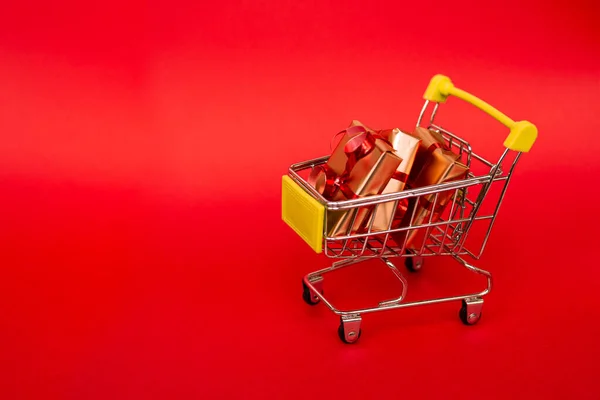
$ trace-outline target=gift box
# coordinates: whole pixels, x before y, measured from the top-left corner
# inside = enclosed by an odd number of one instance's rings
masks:
[[[415,137],[421,140],[408,181],[408,187],[416,188],[464,179],[469,171],[467,166],[460,162],[460,156],[447,147],[445,140],[438,132],[420,127],[417,127],[413,133]],[[435,194],[428,195],[411,198],[407,206],[398,208],[396,218],[401,218],[400,227],[408,227],[412,218],[412,226],[415,226],[437,222],[448,204],[453,202],[454,189],[438,193],[437,198]],[[407,243],[407,247],[412,247],[421,242],[415,240],[419,231],[424,231],[424,229],[417,230],[415,229],[408,232]],[[403,231],[393,235],[394,240],[401,245],[406,237],[407,231]]]
[[[353,121],[351,126],[362,126],[370,132],[378,134],[387,139],[402,160],[391,179],[382,192],[384,194],[399,192],[404,189],[414,162],[420,142],[420,139],[402,131],[398,128],[375,131],[363,125],[357,121]],[[372,232],[388,230],[398,226],[401,222],[401,214],[395,213],[398,207],[406,209],[407,205],[407,200],[398,205],[393,201],[377,205],[370,218],[366,220],[362,230],[366,231],[370,228]]]
[[[326,164],[316,166],[312,171],[308,179],[309,183],[328,200],[339,201],[373,195],[381,194],[388,184],[401,163],[402,159],[396,152],[388,140],[376,132],[368,129],[357,121],[353,121],[349,128],[339,133],[342,137],[334,149]],[[352,234],[360,231],[366,221],[370,217],[373,207],[362,207],[348,210],[327,211],[326,228],[327,236],[331,237]]]

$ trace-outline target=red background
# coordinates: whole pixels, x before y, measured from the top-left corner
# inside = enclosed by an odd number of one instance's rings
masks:
[[[175,1],[131,2],[110,0],[101,2],[14,2],[0,12],[0,358],[0,397],[5,399],[134,398],[481,398],[598,398],[600,276],[596,260],[598,173],[598,98],[600,86],[598,3],[594,1],[522,2],[380,1]],[[323,306],[309,307],[302,302],[300,280],[305,273],[326,265],[329,260],[315,254],[280,221],[280,177],[291,163],[326,154],[330,136],[356,118],[376,128],[413,126],[420,107],[422,93],[434,73],[448,74],[458,86],[480,95],[516,119],[528,119],[539,125],[539,141],[518,167],[481,265],[495,272],[495,289],[486,300],[483,318],[475,328],[461,325],[456,303],[364,316],[362,341],[354,346],[342,345],[336,334],[338,319]],[[384,269],[367,263],[330,279],[326,291],[342,305],[367,304],[393,296],[399,289]],[[498,156],[506,132],[488,117],[454,100],[440,114],[445,126],[465,136],[485,155]],[[445,260],[428,260],[422,273],[410,276],[409,294],[414,298],[454,293],[478,283]]]

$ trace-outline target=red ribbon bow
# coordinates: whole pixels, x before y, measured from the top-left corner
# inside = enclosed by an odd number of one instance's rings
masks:
[[[368,131],[363,126],[354,126],[338,133],[338,135],[344,133],[355,136],[351,137],[344,147],[344,152],[347,156],[347,160],[344,171],[341,175],[337,175],[329,165],[325,164],[320,165],[314,168],[311,173],[308,180],[311,185],[315,187],[318,179],[321,174],[325,174],[325,184],[321,193],[325,198],[330,200],[334,198],[340,190],[347,199],[354,199],[359,197],[348,185],[351,179],[350,174],[352,170],[359,161],[370,154],[375,148],[377,139],[383,140],[389,144],[386,138],[378,134],[374,134]]]

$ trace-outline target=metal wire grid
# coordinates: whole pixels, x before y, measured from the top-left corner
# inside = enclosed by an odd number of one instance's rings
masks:
[[[473,152],[469,143],[440,126],[433,124],[433,118],[437,109],[436,105],[429,128],[441,134],[450,149],[459,154],[459,159],[473,171],[473,166],[490,170],[487,174],[477,175],[470,171],[465,180],[383,195],[371,196],[359,199],[336,202],[327,201],[298,174],[303,171],[309,170],[327,161],[328,157],[323,157],[290,166],[290,176],[326,206],[326,211],[345,210],[354,214],[349,227],[353,226],[360,207],[367,207],[375,214],[383,203],[393,203],[395,210],[400,201],[418,201],[420,197],[433,196],[432,210],[436,207],[440,194],[452,193],[452,203],[447,204],[444,211],[434,223],[432,219],[434,213],[430,212],[427,220],[415,225],[415,215],[416,207],[411,207],[412,214],[409,225],[391,229],[392,220],[386,231],[373,231],[374,215],[365,232],[352,234],[348,231],[345,235],[333,237],[324,235],[324,252],[328,257],[340,259],[355,258],[398,257],[452,255],[468,255],[478,260],[483,252],[511,176],[520,154],[513,161],[508,173],[503,173],[501,165],[509,150],[503,153],[498,162],[494,164]],[[485,223],[489,224],[480,247],[475,251],[464,246],[469,232],[475,223]],[[501,191],[497,203],[492,213],[479,213],[482,203],[493,185],[501,185]],[[422,235],[422,240],[408,250],[407,241],[410,231],[419,231],[416,235]],[[401,243],[397,242],[392,238],[403,231],[405,240]]]

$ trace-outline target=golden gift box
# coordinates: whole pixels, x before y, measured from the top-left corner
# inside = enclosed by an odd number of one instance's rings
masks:
[[[385,137],[365,127],[356,120],[349,127],[338,134],[343,135],[326,163],[315,167],[308,178],[309,183],[329,201],[339,201],[380,194],[384,191],[401,163],[402,159]],[[329,237],[349,235],[360,231],[372,213],[373,207],[362,207],[357,209],[328,211],[326,217],[326,232]]]
[[[412,135],[421,140],[408,181],[408,187],[417,188],[464,179],[469,171],[467,166],[460,162],[460,156],[447,147],[445,140],[438,132],[418,126]],[[453,189],[436,194],[421,196],[417,198],[411,198],[406,208],[398,208],[396,219],[401,217],[400,227],[417,226],[437,222],[448,204],[452,202]],[[398,232],[393,235],[395,241],[401,244],[405,239],[408,247],[413,247],[416,243],[417,232],[424,230],[411,229],[406,237],[407,231]]]
[[[404,190],[407,181],[413,165],[420,143],[420,139],[396,128],[377,131],[379,134],[387,139],[402,160],[393,177],[381,194],[395,193]],[[388,230],[397,226],[400,221],[397,216],[397,209],[402,206],[406,207],[406,202],[397,203],[392,201],[380,204],[375,209],[370,220],[365,229],[370,227],[372,232]]]

